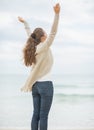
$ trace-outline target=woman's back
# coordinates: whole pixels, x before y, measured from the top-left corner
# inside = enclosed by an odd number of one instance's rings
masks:
[[[31,91],[32,89],[32,85],[39,79],[47,74],[51,69],[53,62],[53,58],[52,53],[50,47],[52,44],[57,32],[58,22],[59,18],[59,14],[55,14],[54,21],[52,26],[51,31],[46,41],[38,45],[36,51],[36,63],[32,65],[32,69],[28,78],[24,86],[21,90],[25,92]],[[25,29],[26,29],[28,35],[28,32],[30,32],[29,27],[26,21],[24,24],[25,25]],[[29,35],[30,37],[30,34]]]

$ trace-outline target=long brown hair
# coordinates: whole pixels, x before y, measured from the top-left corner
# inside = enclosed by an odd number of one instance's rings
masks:
[[[41,41],[41,37],[44,36],[44,32],[42,28],[36,28],[33,32],[28,39],[24,48],[23,49],[23,57],[24,63],[26,66],[30,66],[33,64],[31,63],[36,63],[36,47]]]

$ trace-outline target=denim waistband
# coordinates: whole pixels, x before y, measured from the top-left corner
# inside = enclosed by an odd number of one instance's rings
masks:
[[[47,81],[37,81],[34,83],[50,83],[48,82],[52,83],[53,82],[49,80]]]
[[[47,81],[37,81],[32,85],[34,86],[38,84],[53,84],[53,82],[49,80]]]

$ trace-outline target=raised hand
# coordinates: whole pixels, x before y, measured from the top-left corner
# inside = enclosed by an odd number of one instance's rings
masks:
[[[60,11],[60,4],[58,3],[52,8],[54,8],[54,12],[58,14]]]
[[[22,17],[18,16],[18,20],[23,23],[25,22],[23,21],[25,21]]]

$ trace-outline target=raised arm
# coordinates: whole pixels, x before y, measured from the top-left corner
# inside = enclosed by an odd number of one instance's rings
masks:
[[[47,42],[47,46],[49,47],[52,43],[54,39],[57,32],[58,27],[59,15],[60,14],[55,14],[54,19],[54,21],[49,35],[46,42]]]
[[[52,43],[57,32],[58,26],[59,17],[60,7],[59,3],[58,3],[53,7],[54,9],[55,15],[53,24],[51,30],[51,31],[48,37],[47,41],[47,45],[50,46]]]
[[[28,24],[22,17],[18,17],[18,20],[23,23],[28,37],[31,35],[31,30]]]
[[[54,19],[50,33],[48,36],[47,41],[46,39],[45,43],[43,43],[42,47],[37,50],[37,53],[39,53],[43,51],[43,50],[49,48],[47,47],[51,47],[50,46],[53,42],[54,39],[57,32],[59,19],[60,6],[58,2],[54,7],[54,10],[55,14]]]

